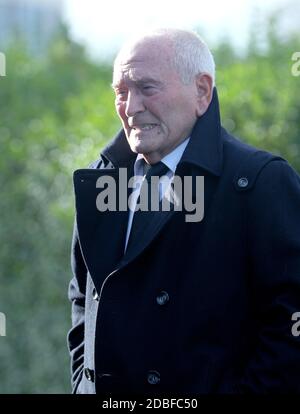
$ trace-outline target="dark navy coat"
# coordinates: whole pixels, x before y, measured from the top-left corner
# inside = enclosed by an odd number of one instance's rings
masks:
[[[99,212],[96,207],[96,198],[100,191],[96,186],[97,178],[105,174],[118,179],[119,168],[126,168],[132,173],[135,155],[130,149],[123,131],[103,151],[100,158],[91,169],[76,170],[74,177],[76,204],[76,219],[72,249],[72,266],[74,276],[70,284],[69,297],[72,302],[72,327],[68,336],[72,365],[73,392],[84,393],[118,392],[157,393],[255,393],[300,392],[300,336],[293,334],[293,314],[300,311],[300,179],[293,169],[281,158],[246,145],[230,135],[221,127],[216,90],[213,99],[207,111],[196,123],[189,143],[177,167],[176,175],[204,176],[204,218],[201,222],[191,223],[185,221],[185,211],[173,211],[162,215],[156,224],[146,228],[138,243],[123,255],[128,216],[128,212],[120,211]]]

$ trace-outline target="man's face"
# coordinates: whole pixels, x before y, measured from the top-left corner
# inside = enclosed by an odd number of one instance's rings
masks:
[[[195,81],[188,85],[183,84],[178,73],[171,67],[171,48],[164,45],[160,46],[149,42],[136,45],[125,53],[115,66],[113,84],[116,95],[115,103],[117,112],[121,120],[132,152],[141,153],[148,162],[153,163],[157,162],[189,136],[197,119],[197,87]]]

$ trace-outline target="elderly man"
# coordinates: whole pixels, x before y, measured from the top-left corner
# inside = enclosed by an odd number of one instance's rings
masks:
[[[300,309],[300,179],[284,159],[246,145],[227,133],[221,126],[218,101],[214,78],[214,60],[205,43],[194,33],[180,30],[158,30],[147,34],[124,46],[115,60],[113,82],[116,98],[116,109],[124,127],[90,168],[76,171],[74,175],[76,214],[72,251],[73,278],[69,288],[73,325],[68,337],[72,363],[73,393],[132,392],[145,394],[170,393],[279,393],[300,391],[300,339],[295,328]],[[167,176],[169,184],[148,187],[158,191],[159,207],[175,177],[182,180],[192,177],[181,189],[194,200],[204,199],[203,212],[199,220],[187,220],[186,204],[163,211],[140,210],[138,206],[150,177]],[[123,188],[129,189],[128,180],[136,176],[145,176],[140,186],[131,186],[129,208],[104,208],[97,202],[103,193],[110,195],[103,183],[115,182],[114,194],[119,206]],[[198,177],[203,177],[205,187],[194,185]]]

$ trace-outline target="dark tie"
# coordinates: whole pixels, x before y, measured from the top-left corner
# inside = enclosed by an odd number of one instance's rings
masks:
[[[138,238],[142,231],[145,226],[153,219],[156,214],[159,214],[159,211],[151,211],[151,196],[153,199],[158,198],[159,201],[159,186],[151,186],[151,177],[155,176],[159,178],[166,174],[169,169],[164,163],[160,161],[158,163],[151,165],[145,163],[144,168],[144,172],[146,174],[141,186],[140,194],[137,200],[137,204],[141,203],[140,202],[140,198],[143,193],[147,192],[148,195],[147,200],[148,202],[146,206],[147,211],[138,210],[134,212],[132,224],[128,242],[127,249],[132,243],[138,242]],[[157,194],[152,194],[154,190]]]

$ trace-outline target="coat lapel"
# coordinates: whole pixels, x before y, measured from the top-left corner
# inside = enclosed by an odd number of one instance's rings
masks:
[[[125,265],[133,260],[145,250],[145,249],[154,239],[166,223],[171,217],[175,213],[172,211],[161,211],[156,213],[151,220],[145,226],[136,237],[136,242],[131,244],[128,248],[123,258],[122,257],[121,265]]]
[[[115,269],[115,266],[123,256],[125,239],[127,229],[128,217],[128,211],[98,211],[96,204],[97,197],[101,191],[96,186],[97,181],[100,177],[107,176],[112,178],[116,184],[116,188],[118,188],[119,178],[119,169],[83,169],[75,171],[74,176],[74,183],[76,210],[76,218],[80,244],[84,259],[87,267],[94,281],[96,288],[100,290],[104,278]],[[118,206],[118,190],[116,196]]]
[[[174,216],[181,217],[179,221],[181,222],[185,221],[187,215],[194,214],[190,211],[187,211],[184,207],[184,200],[181,200],[182,210],[178,211],[174,210],[171,205],[171,211],[164,211],[156,212],[154,216],[136,236],[136,242],[131,244],[128,248],[118,267],[121,267],[126,265],[132,261],[142,253],[155,239],[165,226]],[[202,169],[196,166],[183,163],[179,163],[176,171],[176,175],[180,176],[184,183],[184,177],[189,176],[195,178],[198,176],[204,176],[204,192],[200,195],[204,204],[204,216],[203,220],[205,220],[205,214],[208,210],[214,195],[218,182],[218,176],[213,175]],[[199,202],[199,194],[196,194],[196,188],[194,184],[190,192],[194,204],[197,199]],[[192,225],[191,223],[187,223],[187,226]]]

